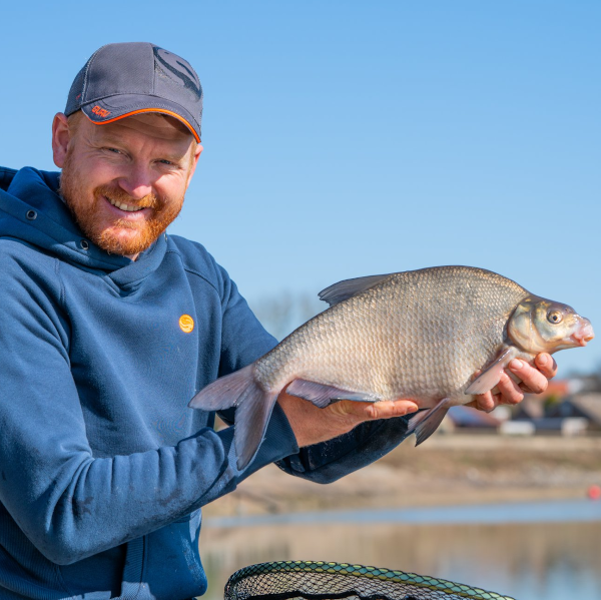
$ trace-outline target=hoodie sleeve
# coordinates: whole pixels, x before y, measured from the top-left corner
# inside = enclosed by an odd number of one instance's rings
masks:
[[[278,467],[289,474],[323,484],[335,481],[346,475],[362,468],[376,461],[399,445],[407,436],[408,417],[400,417],[391,419],[367,422],[356,427],[353,431],[329,441],[303,448],[297,453],[277,462]]]
[[[234,489],[240,481],[264,465],[298,451],[291,429],[281,411],[275,411],[267,433],[267,439],[256,458],[243,473],[237,470],[232,427],[216,433],[208,426],[173,446],[162,446],[131,454],[100,457],[94,455],[89,442],[78,392],[72,374],[83,367],[71,358],[67,349],[72,331],[56,302],[63,292],[58,276],[46,276],[42,284],[31,270],[31,260],[47,260],[37,253],[15,258],[2,251],[0,258],[2,285],[0,292],[0,346],[4,351],[0,364],[0,432],[0,502],[39,552],[54,563],[68,564],[139,537],[181,518]],[[242,351],[232,359],[232,366],[247,359]],[[234,307],[226,300],[226,310]]]

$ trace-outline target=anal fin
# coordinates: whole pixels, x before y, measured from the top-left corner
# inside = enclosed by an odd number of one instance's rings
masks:
[[[416,446],[419,445],[429,438],[439,426],[446,415],[449,409],[452,406],[450,398],[445,398],[434,407],[429,410],[423,410],[419,412],[410,419],[408,423],[408,435],[414,433],[416,437]]]

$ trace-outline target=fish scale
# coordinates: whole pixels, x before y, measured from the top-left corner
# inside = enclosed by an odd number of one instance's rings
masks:
[[[213,382],[192,399],[190,406],[211,411],[237,406],[235,440],[239,468],[244,468],[252,459],[261,441],[274,404],[282,391],[306,399],[323,408],[332,402],[344,399],[365,402],[405,398],[414,400],[420,408],[430,408],[411,417],[408,431],[416,434],[417,443],[423,442],[436,429],[451,405],[468,404],[475,395],[494,389],[508,363],[515,357],[532,361],[537,353],[585,345],[594,335],[588,320],[576,314],[571,307],[535,296],[513,281],[492,272],[472,267],[446,266],[343,281],[321,292],[319,296],[332,306],[293,332],[271,351],[244,369]]]

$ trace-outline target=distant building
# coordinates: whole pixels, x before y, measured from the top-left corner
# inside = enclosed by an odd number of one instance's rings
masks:
[[[523,420],[530,421],[542,418],[545,416],[545,407],[544,400],[541,396],[543,395],[526,394],[523,400],[515,407],[512,420],[521,421]]]
[[[580,391],[589,388],[582,379],[551,381],[546,391],[541,394],[527,394],[522,402],[515,407],[512,421],[530,424],[536,433],[554,433],[566,436],[582,435],[588,431],[601,431],[601,393],[584,393]]]
[[[526,394],[522,402],[513,407],[501,405],[491,413],[486,413],[463,406],[455,406],[450,409],[441,426],[441,432],[451,432],[460,430],[464,432],[491,432],[496,431],[503,435],[519,435],[552,434],[566,436],[582,435],[590,431],[601,432],[601,392],[589,392],[590,382],[580,379],[550,381],[547,390],[541,394]]]
[[[491,414],[463,406],[452,406],[448,412],[447,419],[451,421],[453,430],[460,428],[470,429],[496,430],[499,426],[501,421]]]
[[[594,431],[601,431],[601,393],[590,393],[576,394],[565,399],[549,409],[549,417],[562,418],[560,419],[571,418],[583,418],[587,420],[588,424],[588,429]]]

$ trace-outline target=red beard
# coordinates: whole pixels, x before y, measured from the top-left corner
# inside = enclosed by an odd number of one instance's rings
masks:
[[[84,184],[85,178],[78,172],[68,154],[65,160],[60,182],[60,192],[78,225],[86,237],[99,247],[110,253],[126,256],[136,255],[150,247],[166,229],[169,224],[177,217],[183,205],[183,197],[167,202],[153,193],[138,199],[133,199],[119,187],[105,185],[94,188],[91,193]],[[126,219],[116,218],[107,223],[102,222],[102,206],[106,201],[101,196],[108,197],[120,203],[151,209],[152,213],[143,220],[134,222]],[[120,236],[119,231],[136,231],[135,235]]]

